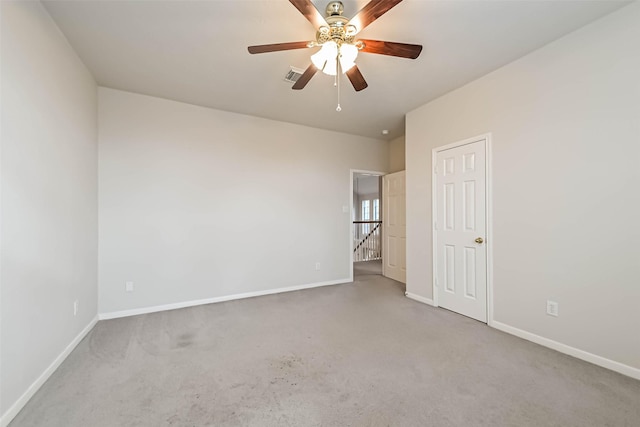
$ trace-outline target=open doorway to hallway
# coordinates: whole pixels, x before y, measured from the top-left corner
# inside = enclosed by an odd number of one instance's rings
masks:
[[[354,277],[365,275],[382,275],[382,208],[381,185],[382,174],[374,172],[354,172],[352,176],[353,181],[352,212],[352,229],[353,271]]]

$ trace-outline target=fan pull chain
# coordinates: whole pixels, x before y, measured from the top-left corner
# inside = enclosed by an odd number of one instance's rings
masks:
[[[335,84],[337,87],[337,106],[336,111],[339,112],[342,110],[340,103],[340,83],[341,65],[339,59],[340,59],[340,55],[339,52],[336,61],[337,65],[336,66],[337,68]]]

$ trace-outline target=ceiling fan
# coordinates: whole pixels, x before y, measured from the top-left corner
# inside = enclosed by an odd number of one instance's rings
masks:
[[[422,49],[421,45],[355,38],[358,33],[403,0],[372,0],[350,20],[342,15],[344,7],[341,1],[330,1],[326,9],[327,18],[323,18],[314,5],[310,0],[289,0],[307,20],[313,24],[317,31],[315,40],[250,46],[248,48],[249,53],[254,54],[305,48],[322,47],[311,58],[312,62],[291,88],[295,90],[303,89],[315,74],[319,71],[336,76],[336,84],[339,88],[338,75],[345,73],[356,91],[364,90],[368,85],[355,62],[358,52],[379,54],[414,59],[418,57]]]

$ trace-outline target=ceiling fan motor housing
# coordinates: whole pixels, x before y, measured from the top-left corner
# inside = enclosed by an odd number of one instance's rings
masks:
[[[338,1],[332,1],[327,5],[326,12],[327,17],[325,19],[328,25],[320,27],[316,35],[316,41],[319,46],[328,41],[334,41],[339,45],[343,43],[353,44],[355,35],[357,31],[356,27],[352,25],[349,25],[349,19],[341,15],[343,14],[344,8],[342,2]]]
[[[342,15],[342,14],[344,10],[343,3],[340,1],[333,1],[328,4],[326,8],[326,12],[327,16],[333,16],[338,15],[338,16]]]

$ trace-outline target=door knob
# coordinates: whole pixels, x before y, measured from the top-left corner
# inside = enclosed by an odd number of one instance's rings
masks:
[[[475,242],[479,244],[482,244],[484,241],[482,237],[479,237],[475,239]]]

